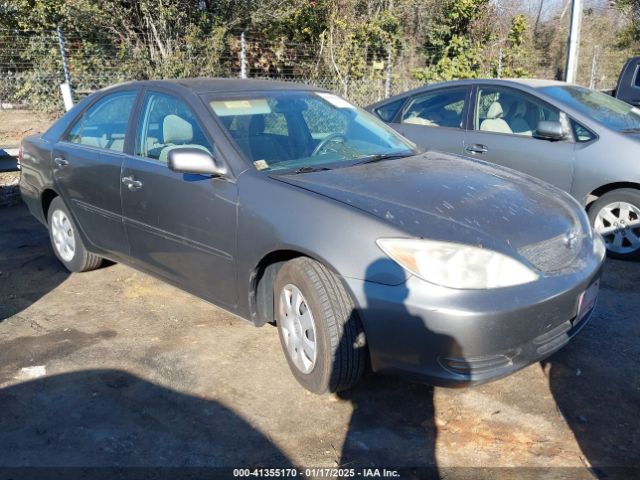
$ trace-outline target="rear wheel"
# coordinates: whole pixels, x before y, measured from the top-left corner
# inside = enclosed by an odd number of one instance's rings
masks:
[[[368,357],[363,330],[351,299],[338,278],[323,265],[306,257],[300,257],[287,262],[278,272],[274,287],[277,326],[282,347],[292,373],[302,386],[315,393],[334,392],[347,389],[356,384],[364,372]]]
[[[98,268],[102,263],[102,258],[87,251],[79,234],[76,226],[66,206],[60,197],[56,197],[50,204],[48,212],[48,225],[50,237],[54,252],[56,256],[70,272],[80,272],[92,270]]]
[[[589,207],[589,216],[595,230],[604,237],[609,256],[613,258],[626,259],[640,259],[640,191],[633,189],[619,189],[608,193],[602,196]]]

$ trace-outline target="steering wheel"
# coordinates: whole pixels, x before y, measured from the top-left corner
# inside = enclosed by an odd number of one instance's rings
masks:
[[[343,140],[339,143],[345,143],[347,139],[344,134],[340,133],[333,133],[324,138],[315,148],[310,156],[315,156],[320,155],[323,150],[331,143],[339,139]]]

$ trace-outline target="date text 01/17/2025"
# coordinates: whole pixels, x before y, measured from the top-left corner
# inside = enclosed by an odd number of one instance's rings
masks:
[[[233,476],[236,478],[248,477],[263,478],[356,478],[396,478],[400,476],[397,470],[381,468],[364,468],[360,469],[350,468],[307,468],[303,470],[299,470],[295,468],[268,468],[244,469],[233,469]]]

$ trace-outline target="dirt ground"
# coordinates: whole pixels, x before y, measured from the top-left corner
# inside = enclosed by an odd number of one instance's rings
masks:
[[[49,127],[53,120],[51,117],[26,110],[12,110],[0,109],[0,147],[14,147],[18,145],[20,140],[25,136],[44,131]]]
[[[289,372],[274,327],[255,328],[221,310],[150,277],[122,265],[111,265],[93,272],[69,275],[53,257],[45,228],[31,218],[23,205],[0,208],[0,467],[255,467],[334,467],[425,467],[436,476],[455,478],[638,478],[640,470],[624,470],[620,467],[640,467],[640,296],[638,263],[608,261],[596,313],[578,338],[542,364],[535,364],[503,380],[470,389],[436,389],[395,378],[370,375],[353,391],[339,395],[315,396],[300,388]],[[516,467],[510,470],[481,470],[477,467]]]

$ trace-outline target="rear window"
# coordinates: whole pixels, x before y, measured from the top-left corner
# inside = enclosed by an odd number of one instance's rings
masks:
[[[405,101],[404,98],[386,104],[375,109],[375,113],[385,122],[392,122],[395,117]]]

